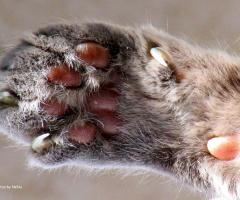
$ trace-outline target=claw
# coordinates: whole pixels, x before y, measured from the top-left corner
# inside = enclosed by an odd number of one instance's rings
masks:
[[[155,48],[151,48],[150,53],[159,63],[166,67],[169,65],[167,64],[170,60],[171,59],[170,57],[162,48],[158,47],[153,47]]]
[[[0,92],[0,103],[1,103],[12,106],[16,106],[18,105],[18,101],[16,99],[12,94],[7,91],[2,91],[4,92]]]
[[[45,139],[51,135],[49,133],[45,133],[45,134],[39,136],[34,139],[32,143],[32,148],[35,152],[40,153],[45,149],[49,147],[52,143],[51,140],[47,140]]]

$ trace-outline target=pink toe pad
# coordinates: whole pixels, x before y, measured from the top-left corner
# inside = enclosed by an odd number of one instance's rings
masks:
[[[109,60],[109,55],[106,49],[102,46],[98,44],[89,42],[90,43],[83,43],[78,45],[76,49],[76,52],[79,58],[88,64],[93,66],[97,68],[104,68],[108,66],[110,59]]]
[[[67,134],[69,138],[70,139],[75,141],[81,144],[84,144],[92,142],[95,138],[96,132],[96,127],[92,124],[88,122],[81,126],[82,125],[74,126],[72,127]]]
[[[64,116],[69,110],[69,106],[63,102],[59,103],[56,99],[54,100],[48,100],[45,102],[40,104],[40,107],[49,115],[59,117]]]
[[[79,72],[74,70],[75,69],[70,68],[66,65],[58,65],[60,66],[52,67],[50,70],[47,75],[48,81],[52,82],[56,84],[61,84],[67,87],[77,87],[81,85],[82,81],[82,80],[81,76]]]

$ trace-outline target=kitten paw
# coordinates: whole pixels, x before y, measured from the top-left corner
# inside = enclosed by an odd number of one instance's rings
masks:
[[[201,49],[151,27],[143,27],[138,29],[101,23],[85,23],[79,24],[50,26],[39,30],[25,39],[2,59],[0,66],[0,131],[19,142],[20,141],[33,148],[31,152],[33,163],[46,168],[67,165],[72,165],[100,167],[110,167],[121,166],[136,168],[147,168],[151,170],[164,171],[186,183],[217,194],[231,199],[239,197],[238,156],[229,161],[219,161],[209,153],[207,145],[209,140],[215,137],[238,133],[240,126],[239,117],[240,113],[239,98],[239,60],[222,52]],[[218,158],[217,153],[211,152]],[[228,154],[225,148],[223,153]]]

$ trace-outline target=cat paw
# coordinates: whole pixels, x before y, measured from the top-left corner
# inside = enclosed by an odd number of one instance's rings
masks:
[[[124,135],[125,125],[124,105],[126,93],[125,88],[128,84],[128,68],[132,66],[130,61],[136,52],[135,44],[131,39],[131,34],[119,33],[118,27],[113,27],[102,24],[83,24],[81,25],[59,25],[40,30],[6,55],[1,64],[1,69],[4,76],[0,78],[3,83],[0,91],[1,115],[7,115],[1,123],[5,132],[10,136],[31,146],[34,159],[40,160],[45,166],[63,163],[70,159],[79,161],[87,158],[91,161],[100,160],[102,156],[109,157],[106,152],[112,150],[112,154],[117,156],[113,146],[122,145],[123,141],[119,140],[119,135]]]
[[[66,165],[74,165],[96,167],[116,167],[147,168],[151,170],[164,171],[172,175],[183,182],[226,197],[237,197],[239,189],[239,178],[236,174],[240,167],[236,164],[239,160],[238,156],[232,160],[224,162],[215,158],[208,152],[207,145],[209,140],[219,136],[233,135],[239,131],[239,79],[238,60],[224,53],[206,50],[194,47],[183,41],[151,27],[145,27],[137,29],[101,23],[85,23],[69,25],[57,25],[44,28],[30,35],[2,59],[0,66],[0,131],[19,142],[23,142],[30,148],[33,162],[36,166],[51,167]]]
[[[62,25],[51,26],[41,29],[31,35],[3,58],[1,63],[0,92],[0,111],[1,119],[0,123],[2,132],[18,141],[22,141],[31,148],[33,162],[45,167],[57,166],[65,164],[89,165],[109,167],[116,166],[148,167],[152,169],[164,170],[170,173],[175,173],[176,162],[185,163],[183,154],[191,152],[193,161],[196,154],[206,155],[206,149],[196,141],[189,143],[183,136],[184,124],[191,123],[187,117],[185,123],[181,117],[182,109],[194,116],[188,108],[189,103],[187,97],[196,86],[188,83],[187,68],[181,67],[185,63],[184,59],[192,49],[187,44],[168,35],[150,28],[136,29],[98,23],[88,23],[84,24]],[[192,165],[198,166],[198,162],[193,162]],[[195,107],[191,105],[195,113]],[[182,158],[174,159],[178,156]],[[192,138],[190,133],[188,137]]]

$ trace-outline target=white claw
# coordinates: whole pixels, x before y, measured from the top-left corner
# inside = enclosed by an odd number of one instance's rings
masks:
[[[159,63],[166,67],[168,66],[167,62],[170,60],[170,56],[164,51],[163,52],[162,48],[158,47],[153,47],[155,48],[151,48],[150,53]]]
[[[11,94],[7,91],[3,91],[1,92],[0,93],[0,103],[1,103],[12,106],[17,106],[18,104],[18,102],[16,98],[14,98],[12,94]]]
[[[11,95],[9,92],[5,91],[1,92],[0,93],[0,98],[6,97],[10,97]]]
[[[45,134],[39,136],[34,139],[32,143],[32,148],[35,152],[40,153],[45,149],[49,147],[51,145],[51,141],[50,140],[46,140],[44,139],[50,136],[50,134],[49,133],[45,133]]]

